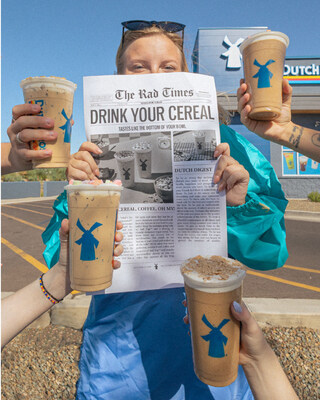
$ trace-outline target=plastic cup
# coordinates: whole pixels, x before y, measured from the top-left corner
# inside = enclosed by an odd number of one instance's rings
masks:
[[[70,158],[71,124],[73,109],[73,104],[74,92],[77,86],[76,84],[63,78],[53,77],[31,77],[23,80],[19,83],[23,91],[25,103],[37,104],[41,106],[41,111],[39,115],[48,117],[54,119],[54,131],[58,133],[57,139],[54,143],[43,140],[36,140],[31,142],[31,149],[36,150],[43,150],[47,149],[52,150],[52,155],[51,160],[33,161],[33,168],[52,168],[67,167]]]
[[[287,166],[289,170],[293,170],[295,168],[294,163],[294,158],[293,153],[284,153],[285,161],[286,159]]]
[[[128,188],[134,187],[135,185],[135,176],[134,159],[135,159],[133,151],[124,150],[115,153],[114,156],[117,161],[118,171],[119,171],[121,182],[122,180],[123,187]]]
[[[195,141],[195,145],[196,153],[199,154],[203,154],[203,153],[205,150],[205,132],[201,131],[196,131],[192,133]]]
[[[78,185],[69,185],[65,187],[68,194],[69,226],[70,279],[72,289],[87,292],[99,291],[111,286],[113,271],[112,265],[117,217],[122,187],[112,183],[102,184],[96,186],[86,183]]]
[[[182,264],[181,271],[183,276],[187,300],[189,317],[191,328],[192,347],[194,370],[198,378],[203,382],[212,386],[223,387],[232,383],[237,378],[239,358],[240,324],[231,314],[230,306],[233,301],[241,302],[242,292],[242,282],[245,276],[244,266],[236,261],[225,257],[215,256],[208,258],[198,256]]]
[[[141,178],[151,178],[151,174],[152,152],[152,147],[150,143],[144,142],[138,142],[132,148],[135,154],[136,165],[138,173]]]
[[[308,157],[304,156],[301,156],[300,154],[299,159],[300,169],[302,172],[306,171],[306,167],[308,162]]]
[[[249,117],[255,120],[271,120],[275,119],[280,115],[282,106],[282,86],[283,72],[286,50],[289,44],[289,38],[284,34],[280,32],[267,31],[250,36],[240,45],[240,50],[243,56],[244,74],[245,78],[251,98],[249,104],[252,108]]]

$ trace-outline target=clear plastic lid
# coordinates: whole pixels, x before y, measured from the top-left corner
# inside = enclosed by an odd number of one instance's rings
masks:
[[[121,192],[123,189],[123,187],[112,182],[106,182],[108,183],[103,183],[96,185],[97,184],[83,183],[77,183],[69,184],[63,188],[69,193],[70,192],[78,191],[95,192],[104,191]]]
[[[249,45],[255,42],[263,40],[270,40],[274,39],[275,40],[279,40],[284,43],[287,48],[289,44],[289,37],[283,33],[282,32],[272,31],[266,31],[264,32],[258,33],[248,37],[240,46],[240,52],[243,53],[244,49]]]
[[[76,90],[77,86],[76,84],[64,78],[60,77],[56,77],[52,76],[48,77],[44,76],[40,76],[38,77],[29,77],[25,79],[20,82],[20,86],[23,90],[35,88],[43,86],[49,88],[57,88],[66,89],[73,92]]]
[[[184,268],[188,265],[189,259],[181,266],[181,272],[185,282],[189,287],[202,291],[210,293],[219,293],[231,291],[241,286],[241,284],[246,274],[244,265],[235,260],[225,257],[217,257],[227,264],[224,271],[223,264],[217,271],[217,273],[209,274],[205,274],[196,268]],[[220,269],[222,273],[218,273]]]

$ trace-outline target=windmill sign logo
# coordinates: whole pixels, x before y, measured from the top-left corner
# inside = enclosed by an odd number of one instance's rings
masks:
[[[261,64],[255,59],[253,64],[259,68],[258,72],[254,75],[253,74],[253,78],[258,78],[258,82],[257,87],[260,88],[267,88],[271,87],[271,82],[270,82],[273,76],[273,73],[267,68],[270,64],[275,63],[275,61],[271,59],[267,61],[264,65]]]
[[[95,249],[99,246],[99,242],[94,236],[93,231],[99,227],[100,226],[102,226],[102,224],[98,222],[96,222],[89,228],[91,229],[86,230],[81,223],[79,217],[76,224],[76,225],[83,233],[83,234],[80,239],[76,240],[75,243],[81,246],[81,250],[80,259],[82,261],[92,261],[96,259],[95,253]]]
[[[215,358],[222,358],[226,356],[225,351],[225,347],[229,339],[220,331],[231,319],[223,319],[217,327],[214,327],[208,320],[204,313],[202,319],[206,326],[210,328],[211,330],[207,335],[201,336],[204,340],[209,342],[209,347],[208,356]]]
[[[221,56],[227,59],[227,63],[226,68],[229,69],[239,69],[241,68],[241,64],[242,56],[239,49],[240,44],[245,40],[242,38],[240,38],[234,43],[231,42],[227,35],[226,35],[222,43],[226,48],[227,46],[227,51],[221,54]]]

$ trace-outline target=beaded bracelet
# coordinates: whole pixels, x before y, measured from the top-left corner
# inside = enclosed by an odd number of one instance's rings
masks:
[[[42,274],[39,278],[40,287],[42,291],[48,300],[52,302],[54,304],[56,304],[62,301],[63,300],[58,300],[51,295],[46,289],[44,286],[43,281],[43,275],[45,274]]]

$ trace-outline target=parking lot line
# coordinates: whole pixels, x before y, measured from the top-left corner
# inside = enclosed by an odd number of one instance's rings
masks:
[[[270,280],[277,281],[275,282],[287,284],[289,285],[298,287],[313,291],[320,292],[320,288],[309,285],[304,284],[291,281],[269,275],[263,274],[259,272],[255,272],[250,270],[251,271],[247,271],[246,270],[247,274],[256,276]]]
[[[43,273],[47,272],[49,270],[46,266],[30,255],[26,253],[21,249],[16,246],[2,237],[1,242],[14,252],[25,260]]]
[[[25,208],[13,206],[7,205],[2,205],[2,209],[4,207],[14,208],[12,209],[17,209],[33,213],[42,214],[40,215],[50,216],[51,218],[52,214],[43,213],[38,211],[30,210]]]
[[[27,221],[20,219],[4,213],[2,213],[0,214],[6,217],[22,223],[30,226],[37,229],[44,231],[46,229],[44,228],[39,226],[31,223]]]
[[[307,268],[293,266],[287,265],[285,265],[281,268],[286,268],[296,270],[300,270],[304,272],[319,273],[320,273],[320,270],[318,270]]]

